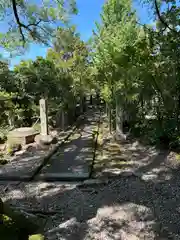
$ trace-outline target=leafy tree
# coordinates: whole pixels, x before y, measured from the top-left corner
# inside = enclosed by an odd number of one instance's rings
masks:
[[[84,95],[84,94],[87,90],[87,77],[89,69],[88,66],[89,66],[88,57],[89,49],[88,51],[88,46],[81,40],[79,35],[76,32],[75,27],[70,27],[72,28],[66,29],[58,28],[56,34],[57,36],[54,43],[54,47],[48,50],[47,58],[54,62],[56,66],[59,70],[64,72],[70,76],[73,80],[72,87],[73,94],[78,98],[79,96],[82,102]],[[65,39],[65,41],[61,41],[60,39]],[[73,100],[73,105],[76,101]]]
[[[39,104],[40,98],[48,98],[49,105],[57,105],[61,103],[65,105],[69,95],[71,91],[71,85],[72,81],[70,77],[66,74],[57,69],[55,65],[52,61],[45,59],[41,57],[37,57],[36,61],[25,61],[21,62],[18,66],[16,66],[14,70],[18,79],[19,83],[19,89],[27,95],[33,100],[35,105]]]
[[[129,66],[129,61],[134,53],[134,43],[138,37],[138,32],[136,28],[136,22],[135,15],[131,9],[131,1],[123,1],[109,0],[104,6],[100,25],[97,25],[97,32],[95,35],[95,53],[93,57],[94,61],[94,64],[100,75],[100,81],[103,81],[101,94],[104,98],[108,104],[111,110],[112,109],[116,101],[116,93],[120,88],[122,94],[124,94],[123,90],[127,91],[132,89],[132,82],[127,77],[127,73]],[[110,109],[110,120],[111,118],[111,111]],[[120,97],[119,93],[117,97]]]
[[[126,117],[122,114],[128,110],[131,122],[132,120],[131,128],[137,129],[141,134],[145,126],[149,138],[154,142],[162,141],[172,145],[177,144],[179,140],[179,116],[180,106],[179,81],[178,77],[179,69],[179,36],[178,32],[179,26],[178,16],[179,6],[173,1],[169,1],[164,7],[162,12],[158,2],[153,1],[154,12],[156,19],[156,28],[149,25],[141,26],[137,20],[135,13],[131,11],[131,1],[120,1],[110,0],[104,5],[101,23],[97,27],[97,31],[94,38],[94,49],[93,58],[94,68],[101,87],[101,93],[104,98],[113,109],[116,102],[116,116],[120,114],[118,122],[116,118],[117,128],[121,126],[118,130],[122,131],[122,121]],[[154,120],[147,120],[147,114],[154,118]]]

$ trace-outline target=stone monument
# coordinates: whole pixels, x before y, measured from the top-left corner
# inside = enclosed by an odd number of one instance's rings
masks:
[[[41,128],[41,135],[43,136],[47,136],[48,134],[48,115],[47,104],[47,100],[43,99],[41,99],[39,103],[40,103],[40,112]]]
[[[54,138],[50,135],[49,136],[48,125],[48,113],[47,100],[45,99],[41,99],[39,103],[40,105],[40,116],[41,128],[41,132],[39,136],[38,134],[35,138],[35,140],[38,144],[42,145],[40,144],[51,144],[53,142]]]

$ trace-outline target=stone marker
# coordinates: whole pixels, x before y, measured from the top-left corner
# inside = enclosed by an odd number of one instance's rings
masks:
[[[41,128],[41,132],[39,136],[38,134],[35,138],[35,142],[39,145],[44,144],[46,145],[47,144],[51,144],[54,138],[53,137],[49,135],[48,126],[48,115],[47,111],[48,113],[47,106],[47,100],[43,99],[41,99],[39,103],[40,103],[40,114]]]
[[[41,128],[41,135],[46,136],[48,135],[48,121],[47,106],[47,100],[43,99],[41,99],[40,102],[40,112]]]

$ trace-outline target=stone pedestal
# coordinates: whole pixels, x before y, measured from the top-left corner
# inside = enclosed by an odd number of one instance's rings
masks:
[[[35,142],[39,145],[50,145],[52,142],[53,144],[57,142],[57,139],[54,137],[50,135],[45,135],[47,136],[43,135],[39,134],[41,135],[37,135],[35,138]]]

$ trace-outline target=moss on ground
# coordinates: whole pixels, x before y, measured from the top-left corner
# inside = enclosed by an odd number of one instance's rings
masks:
[[[7,216],[3,215],[1,215],[0,218],[0,238],[3,240],[17,240],[21,239],[19,237],[20,231],[17,227],[16,225],[12,220],[12,219]]]
[[[39,234],[32,235],[28,235],[31,233],[28,233],[27,229],[22,229],[20,225],[19,227],[12,219],[5,215],[1,214],[0,217],[0,239],[5,240],[43,240],[45,239],[43,235]],[[31,234],[33,234],[32,232]]]
[[[45,239],[43,235],[41,234],[37,234],[29,236],[29,239],[27,240],[44,240]]]

